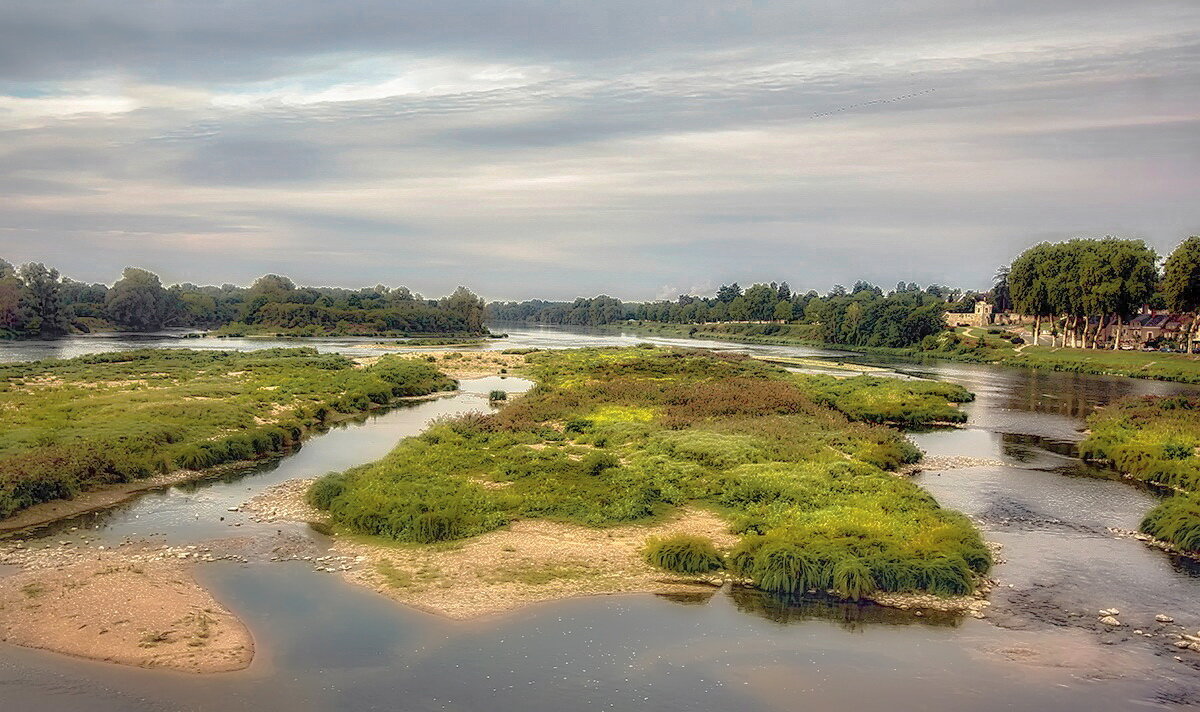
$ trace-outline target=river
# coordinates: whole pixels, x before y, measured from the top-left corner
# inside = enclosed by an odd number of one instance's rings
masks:
[[[1163,636],[1143,638],[1134,629],[1154,630],[1153,616],[1166,612],[1194,633],[1200,626],[1200,566],[1109,532],[1109,527],[1134,529],[1156,495],[1082,463],[1072,455],[1088,412],[1121,396],[1189,391],[1179,384],[951,363],[919,364],[803,348],[754,346],[551,329],[509,328],[509,338],[487,343],[484,348],[558,348],[652,342],[780,355],[854,360],[892,368],[908,376],[957,382],[976,393],[966,427],[911,434],[930,455],[989,458],[1001,464],[919,474],[917,480],[944,504],[971,515],[989,540],[1003,545],[987,619],[923,617],[873,606],[812,601],[789,605],[750,591],[724,590],[704,596],[623,595],[567,600],[467,623],[452,622],[406,608],[300,563],[222,562],[199,565],[199,577],[251,628],[259,654],[247,671],[199,677],[115,666],[0,645],[0,710],[434,710],[545,711],[572,710],[1043,710],[1181,709],[1200,704],[1200,654],[1176,651]],[[229,510],[272,484],[373,460],[438,415],[488,408],[484,394],[498,382],[483,378],[457,395],[398,408],[335,428],[278,461],[218,480],[147,494],[120,507],[47,528],[44,543],[83,533],[106,541],[143,537],[177,545],[266,529],[322,539],[302,525],[258,523]],[[48,344],[0,343],[0,360],[19,360],[146,346],[246,348],[302,344],[353,354],[368,350],[357,340],[191,339],[160,335],[136,337],[81,337]],[[1118,607],[1125,625],[1113,631],[1097,623],[1098,609]],[[519,391],[519,378],[500,386]]]

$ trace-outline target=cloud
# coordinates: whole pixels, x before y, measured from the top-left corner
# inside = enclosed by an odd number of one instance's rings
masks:
[[[312,283],[405,284],[433,295],[467,283],[493,297],[567,297],[604,292],[628,298],[729,281],[786,280],[800,290],[864,278],[891,285],[899,279],[984,286],[996,266],[1024,246],[1048,236],[1124,233],[1145,237],[1161,250],[1200,228],[1195,202],[1200,144],[1195,108],[1200,100],[1200,8],[1189,2],[953,2],[932,0],[897,5],[866,2],[606,2],[569,6],[532,0],[505,3],[359,2],[349,7],[308,0],[232,3],[217,12],[201,4],[142,0],[104,4],[49,0],[0,9],[0,255],[52,261],[79,279],[111,281],[123,264],[146,264],[174,280],[222,282],[278,271]]]

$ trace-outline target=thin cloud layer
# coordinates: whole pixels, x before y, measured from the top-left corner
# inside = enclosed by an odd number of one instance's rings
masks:
[[[210,4],[165,0],[94,3],[50,0],[0,7],[0,255],[11,261],[43,260],[80,279],[111,281],[127,263],[155,269],[167,281],[246,282],[269,270],[319,284],[404,284],[435,295],[463,282],[496,299],[610,294],[645,299],[734,280],[779,279],[818,290],[864,278],[891,285],[900,279],[984,287],[995,267],[1032,242],[1075,235],[1121,234],[1146,238],[1162,251],[1200,229],[1196,200],[1200,160],[1200,7],[1192,2],[1084,2],[904,3],[829,2],[627,3],[356,2],[349,6],[304,0]]]

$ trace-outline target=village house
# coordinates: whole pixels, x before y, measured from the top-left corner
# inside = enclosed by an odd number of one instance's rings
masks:
[[[1129,321],[1122,330],[1120,347],[1126,349],[1136,349],[1157,348],[1161,345],[1182,349],[1186,348],[1186,339],[1193,316],[1188,314],[1173,313],[1143,308],[1142,312]],[[1101,336],[1103,340],[1110,344],[1115,327],[1109,325]]]

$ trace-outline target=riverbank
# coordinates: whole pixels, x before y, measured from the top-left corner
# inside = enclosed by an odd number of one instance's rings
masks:
[[[1194,355],[1156,352],[1124,351],[1016,345],[987,333],[987,329],[977,328],[956,330],[960,337],[966,335],[962,341],[932,350],[913,348],[881,348],[825,343],[816,338],[807,324],[644,324],[615,324],[597,328],[615,333],[622,332],[670,338],[689,338],[752,344],[790,346],[842,350],[854,353],[920,360],[943,360],[1100,375],[1105,375],[1200,384],[1200,357]],[[773,333],[756,333],[773,329]]]

